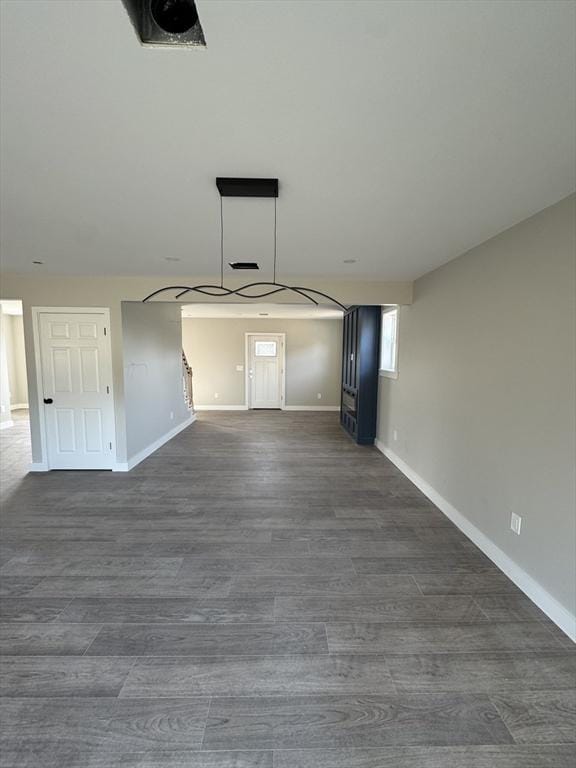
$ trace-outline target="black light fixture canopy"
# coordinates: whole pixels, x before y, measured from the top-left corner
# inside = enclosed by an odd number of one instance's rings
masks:
[[[216,177],[216,183],[217,187],[222,197],[246,197],[277,198],[279,186],[277,178],[246,178]]]

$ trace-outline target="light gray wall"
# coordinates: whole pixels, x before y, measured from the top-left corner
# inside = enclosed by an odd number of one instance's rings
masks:
[[[197,405],[245,405],[245,373],[236,371],[236,365],[245,365],[245,333],[286,333],[286,406],[338,406],[340,402],[341,353],[342,341],[342,320],[284,320],[183,318],[183,343],[186,354],[193,371],[194,400]],[[216,392],[221,396],[217,399],[213,396]],[[321,399],[317,399],[317,393],[323,394]]]
[[[571,197],[527,220],[415,282],[413,304],[400,310],[399,375],[397,380],[381,378],[379,398],[379,439],[404,461],[567,609],[576,611],[575,378],[575,197]],[[520,537],[510,531],[510,512],[521,514],[523,525]],[[393,429],[398,430],[398,441],[393,441]]]
[[[7,315],[4,314],[0,305],[0,423],[11,422],[10,399],[10,392],[8,372],[7,351]]]
[[[11,404],[28,404],[28,394],[24,340],[23,319],[21,315],[11,315],[4,315],[6,343],[7,364]]]
[[[122,322],[127,453],[128,460],[185,421],[191,415],[184,401],[182,378],[182,336],[180,307],[174,304],[160,303],[149,304],[122,302]]]

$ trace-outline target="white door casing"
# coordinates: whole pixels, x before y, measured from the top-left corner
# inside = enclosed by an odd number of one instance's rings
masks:
[[[40,371],[39,381],[40,385],[39,398],[41,411],[44,419],[45,459],[49,469],[112,469],[114,460],[115,432],[111,356],[108,312],[93,310],[79,311],[55,309],[37,312],[39,354],[36,355]]]
[[[284,349],[285,339],[284,334],[247,334],[247,404],[249,409],[281,409],[284,405]]]

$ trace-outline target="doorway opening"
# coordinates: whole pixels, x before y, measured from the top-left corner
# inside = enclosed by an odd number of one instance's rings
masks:
[[[8,429],[14,426],[16,421],[22,421],[28,419],[28,389],[23,322],[23,309],[22,302],[18,300],[0,300],[0,429]]]
[[[200,411],[254,411],[264,410],[289,411],[339,411],[341,398],[342,312],[332,307],[312,307],[302,304],[274,303],[198,302],[182,306],[182,344],[193,373],[195,410]]]

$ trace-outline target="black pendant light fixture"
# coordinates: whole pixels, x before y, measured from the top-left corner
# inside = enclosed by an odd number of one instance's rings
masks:
[[[175,299],[180,299],[189,293],[197,293],[217,298],[234,295],[246,299],[259,300],[286,291],[293,292],[317,306],[321,303],[318,299],[323,299],[345,311],[348,309],[344,304],[327,294],[317,290],[301,286],[293,286],[278,282],[276,278],[277,256],[277,215],[278,179],[250,178],[235,178],[217,177],[216,182],[220,195],[220,284],[202,284],[194,286],[177,285],[160,288],[144,298],[142,302],[147,302],[164,292],[176,291]],[[224,234],[223,197],[254,197],[274,199],[274,243],[273,280],[248,283],[236,289],[224,287]],[[232,269],[259,269],[256,262],[230,262]]]

